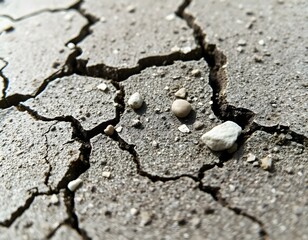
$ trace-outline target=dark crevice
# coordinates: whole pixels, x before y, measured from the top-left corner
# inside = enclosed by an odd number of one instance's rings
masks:
[[[192,50],[188,53],[176,52],[166,55],[155,56],[151,56],[146,58],[140,59],[135,67],[129,68],[119,68],[108,66],[102,63],[94,66],[87,66],[87,60],[77,59],[77,73],[81,75],[94,77],[98,77],[106,79],[111,79],[115,81],[120,82],[125,80],[134,75],[141,73],[142,70],[155,66],[164,66],[173,64],[176,61],[182,61],[201,60],[201,52],[199,48],[197,48]]]
[[[231,206],[225,198],[221,195],[220,191],[220,187],[216,187],[205,185],[203,185],[200,181],[199,189],[204,192],[211,195],[213,199],[217,202],[223,207],[227,208],[232,211],[236,214],[244,217],[250,219],[250,220],[258,225],[260,229],[259,232],[260,239],[264,240],[268,240],[269,236],[266,230],[263,222],[256,217],[244,211],[243,209],[236,207]]]

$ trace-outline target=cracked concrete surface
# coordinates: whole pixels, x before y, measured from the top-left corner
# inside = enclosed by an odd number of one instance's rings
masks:
[[[162,2],[134,1],[32,1],[0,1],[0,180],[0,239],[227,239],[308,239],[307,210],[307,85],[305,77],[307,60],[305,18],[307,9],[305,1],[205,1],[191,0]],[[200,142],[200,136],[218,124],[227,120],[233,120],[244,129],[237,142],[239,148],[233,153],[213,153]],[[174,93],[184,86],[188,92],[186,98],[193,105],[193,112],[186,118],[180,120],[171,113],[170,108],[175,98]],[[128,97],[138,91],[145,99],[141,109],[134,111],[127,106]],[[68,183],[77,178],[82,179],[83,185],[73,193],[67,187]],[[104,130],[111,123],[117,130],[110,136],[105,135]],[[273,160],[271,168],[264,171],[260,165],[269,159]],[[185,123],[191,133],[182,133],[177,128]],[[97,85],[105,83],[108,91],[98,90]],[[196,121],[203,123],[203,128],[195,130]],[[141,125],[133,124],[138,119]],[[294,23],[300,28],[294,30]]]
[[[306,1],[297,0],[291,1],[286,1],[282,4],[275,0],[267,1],[208,1],[206,8],[203,1],[197,0],[190,5],[186,11],[195,17],[197,23],[205,31],[208,42],[217,44],[227,57],[228,64],[227,68],[228,84],[226,91],[228,102],[236,106],[248,108],[256,113],[255,119],[258,123],[270,126],[277,124],[287,125],[299,133],[307,135],[308,129],[308,113],[307,74],[307,46],[308,32],[305,25],[308,6]],[[228,14],[223,14],[222,9],[228,9]],[[294,32],[294,25],[298,26]],[[261,62],[256,62],[259,57]]]

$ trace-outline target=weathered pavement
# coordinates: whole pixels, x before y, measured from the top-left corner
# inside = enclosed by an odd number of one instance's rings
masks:
[[[305,0],[215,1],[146,1],[142,0],[98,1],[91,0],[39,1],[0,1],[0,178],[0,239],[308,239],[307,148],[308,117],[307,68],[308,31],[305,27],[308,5]],[[200,136],[215,126],[227,120],[234,121],[244,129],[237,143],[239,149],[235,152],[214,153],[201,143]],[[184,86],[187,91],[187,98],[194,110],[184,119],[177,119],[170,110],[176,91]],[[128,97],[137,91],[145,98],[142,108],[135,111],[127,106]],[[68,183],[78,178],[84,183],[75,191],[68,190]],[[113,125],[116,130],[110,137],[103,132],[108,125]],[[272,168],[265,170],[261,167],[264,159],[272,161]],[[179,131],[178,127],[184,123],[188,128],[189,133]]]

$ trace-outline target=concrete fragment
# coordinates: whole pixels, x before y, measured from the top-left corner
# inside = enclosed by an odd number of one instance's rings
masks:
[[[181,88],[175,93],[175,97],[181,98],[185,98],[187,93],[187,92],[185,88]]]
[[[180,132],[185,133],[189,133],[190,131],[188,127],[186,126],[188,125],[183,124],[179,126],[178,129]]]
[[[235,123],[231,121],[226,121],[226,122],[215,127],[211,130],[203,135],[202,135],[201,139],[208,147],[214,151],[220,151],[228,149],[233,146],[233,145],[236,141],[242,130],[240,126]]]

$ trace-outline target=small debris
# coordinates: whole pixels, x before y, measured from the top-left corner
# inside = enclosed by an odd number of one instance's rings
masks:
[[[256,161],[257,159],[255,155],[251,153],[248,153],[247,155],[247,159],[245,160],[249,163],[252,163]]]
[[[262,46],[263,46],[265,45],[265,41],[262,39],[258,41],[258,44]]]
[[[74,180],[69,182],[67,186],[69,190],[73,192],[77,190],[81,185],[82,183],[82,179],[78,178]]]
[[[180,88],[175,94],[176,97],[181,98],[185,98],[187,93],[186,89],[184,88]]]
[[[193,69],[191,72],[191,74],[195,77],[200,77],[201,75],[201,71],[198,69]]]
[[[254,61],[258,63],[262,63],[263,61],[263,59],[261,55],[257,54],[255,54],[253,58],[254,58]]]
[[[142,125],[140,120],[138,119],[133,119],[132,122],[132,127],[138,128]]]
[[[240,39],[237,44],[239,45],[237,46],[246,46],[247,43],[246,42],[244,39]]]
[[[201,139],[211,150],[215,151],[219,151],[226,150],[232,147],[233,145],[236,141],[239,135],[241,134],[242,128],[234,122],[230,121],[227,121],[215,127],[211,130],[203,135],[202,135]]]
[[[244,52],[244,48],[240,46],[235,49],[240,53],[243,53]]]
[[[150,213],[146,211],[142,211],[140,214],[141,219],[140,226],[145,226],[150,224],[152,220],[152,217]]]
[[[159,149],[159,143],[157,141],[153,140],[152,143],[152,147],[157,149],[158,147]]]
[[[102,171],[102,176],[106,178],[110,178],[111,174],[112,173],[108,171],[104,171],[103,173]]]
[[[171,52],[179,52],[181,49],[177,46],[175,46],[171,48]]]
[[[209,115],[209,119],[212,120],[216,119],[216,117],[213,113]]]
[[[67,47],[70,49],[74,49],[75,48],[75,44],[71,42],[67,44]]]
[[[54,205],[57,205],[59,202],[58,196],[55,194],[53,194],[50,199],[50,203]]]
[[[119,134],[123,129],[123,128],[124,127],[120,126],[115,129]]]
[[[192,109],[191,104],[187,101],[182,99],[178,99],[174,101],[172,105],[171,110],[175,116],[180,117],[178,118],[183,118],[187,116],[188,116]]]
[[[108,136],[109,136],[113,135],[114,131],[115,130],[113,125],[109,125],[104,129],[104,133]]]
[[[173,13],[168,15],[164,18],[168,21],[171,21],[175,19],[176,15]]]
[[[143,99],[139,93],[137,92],[133,94],[132,94],[129,99],[128,101],[128,105],[133,109],[136,110],[134,109],[138,109],[142,106],[143,102]]]
[[[102,91],[106,92],[108,90],[108,86],[104,83],[102,83],[98,85],[97,88]]]
[[[186,126],[188,125],[183,124],[179,126],[178,129],[180,132],[185,133],[189,133],[190,131],[188,127]]]
[[[136,7],[132,5],[128,5],[130,6],[127,6],[126,10],[128,11],[126,12],[133,13],[136,11]]]
[[[193,127],[195,130],[199,130],[203,129],[204,125],[202,122],[197,120],[193,125]]]
[[[261,162],[261,163],[260,167],[265,170],[270,170],[272,167],[272,156],[271,154],[269,155],[264,158],[262,158],[260,162]]]
[[[186,54],[192,51],[191,47],[189,46],[185,46],[187,47],[183,47],[180,49],[182,53],[183,52],[185,54]]]
[[[254,161],[256,162],[253,162],[252,166],[254,167],[258,167],[259,166],[259,162],[258,161]]]
[[[131,208],[130,210],[130,214],[133,216],[137,215],[138,214],[138,210],[135,208]]]

